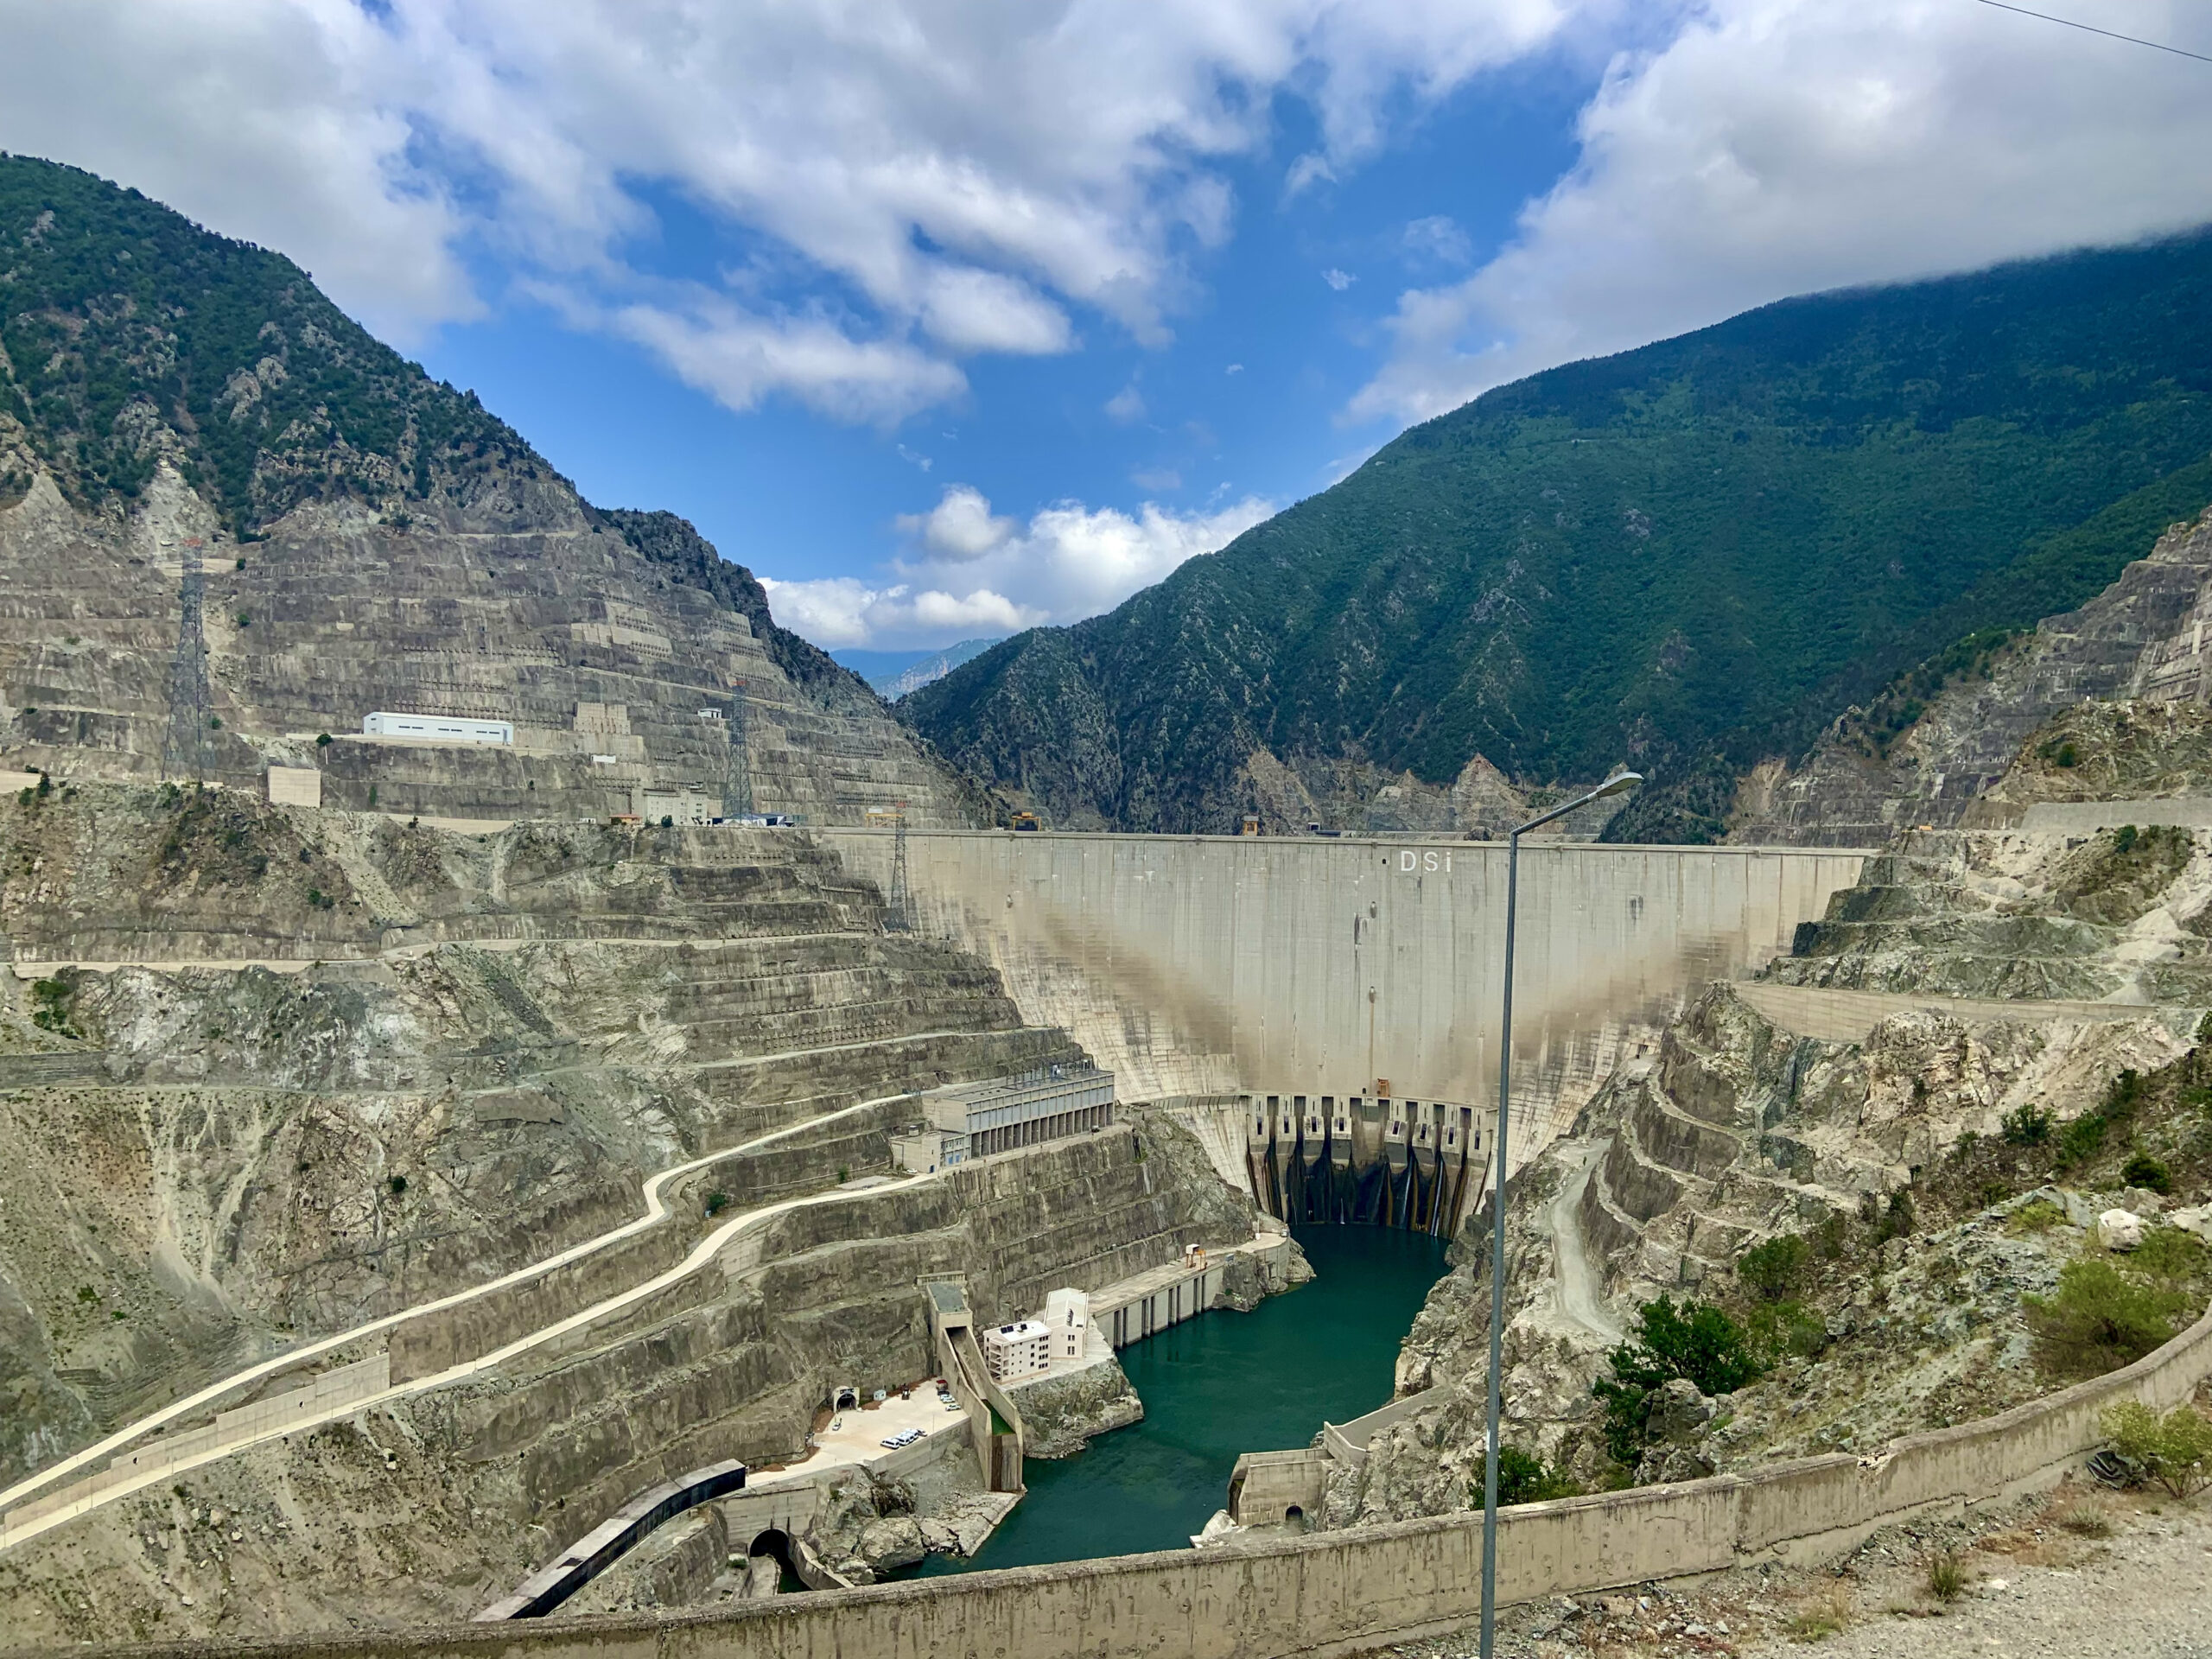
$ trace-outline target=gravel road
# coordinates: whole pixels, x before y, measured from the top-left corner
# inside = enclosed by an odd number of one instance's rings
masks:
[[[2212,1659],[2212,1493],[2182,1504],[2157,1493],[2119,1495],[2072,1484],[1959,1519],[1925,1521],[1878,1531],[1837,1570],[1767,1568],[1730,1573],[1692,1588],[1656,1586],[1510,1608],[1501,1617],[1497,1654],[1509,1659]],[[1473,1628],[1385,1650],[1388,1659],[1472,1659],[1477,1643]],[[1929,1564],[1941,1555],[1957,1560],[1967,1587],[1947,1604],[1929,1592]]]
[[[1814,1645],[1772,1639],[1744,1648],[1745,1659],[1802,1659],[1808,1652],[1844,1659],[1910,1654],[1917,1659],[2182,1659],[2212,1655],[2212,1521],[2199,1504],[2122,1520],[2107,1542],[2084,1547],[2078,1563],[2063,1567],[2020,1566],[1978,1553],[1965,1558],[1970,1571],[1987,1576],[1940,1616],[1912,1618],[1878,1612]]]

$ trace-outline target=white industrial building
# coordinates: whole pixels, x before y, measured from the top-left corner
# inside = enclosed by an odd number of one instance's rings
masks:
[[[363,735],[425,741],[503,746],[513,745],[513,726],[510,721],[380,711],[364,716]]]
[[[920,1120],[889,1137],[897,1166],[915,1173],[925,1173],[995,1153],[1107,1128],[1113,1122],[1115,1074],[1085,1065],[1055,1064],[1018,1076],[944,1086],[917,1096]]]
[[[1052,1329],[1041,1320],[1027,1319],[984,1331],[982,1344],[987,1367],[993,1380],[1003,1383],[1046,1370],[1052,1357]]]
[[[947,1132],[926,1124],[893,1134],[888,1137],[895,1166],[915,1174],[931,1173],[964,1162],[967,1154],[967,1138],[964,1133]]]
[[[1043,1320],[1049,1334],[1051,1358],[1065,1362],[1083,1359],[1091,1316],[1089,1294],[1075,1288],[1060,1288],[1048,1294]]]

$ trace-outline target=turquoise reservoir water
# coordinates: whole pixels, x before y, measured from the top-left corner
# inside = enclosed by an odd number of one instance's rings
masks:
[[[1375,1226],[1321,1226],[1295,1232],[1318,1273],[1317,1280],[1246,1313],[1212,1311],[1120,1351],[1119,1359],[1147,1408],[1141,1423],[1098,1437],[1072,1459],[1027,1461],[1027,1495],[973,1559],[930,1556],[913,1577],[1181,1548],[1225,1502],[1227,1481],[1239,1453],[1306,1446],[1325,1421],[1344,1421],[1384,1404],[1391,1395],[1397,1350],[1429,1287],[1445,1269],[1443,1241]]]

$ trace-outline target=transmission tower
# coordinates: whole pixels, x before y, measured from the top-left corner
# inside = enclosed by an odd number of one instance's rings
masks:
[[[910,895],[906,802],[900,801],[893,818],[894,837],[893,865],[884,924],[887,931],[903,932],[912,931],[912,903]]]
[[[727,818],[750,816],[756,811],[750,773],[747,734],[747,682],[736,679],[732,684],[727,736],[728,746],[722,811]]]
[[[188,773],[194,784],[206,781],[211,715],[203,619],[205,576],[199,540],[194,537],[181,548],[180,626],[169,687],[169,714],[162,747],[162,774],[165,781],[181,781]]]

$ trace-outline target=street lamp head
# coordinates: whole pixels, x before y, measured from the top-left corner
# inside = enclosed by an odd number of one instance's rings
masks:
[[[1597,789],[1591,798],[1600,798],[1618,794],[1635,788],[1643,781],[1642,775],[1632,771],[1620,770],[1609,776]]]

